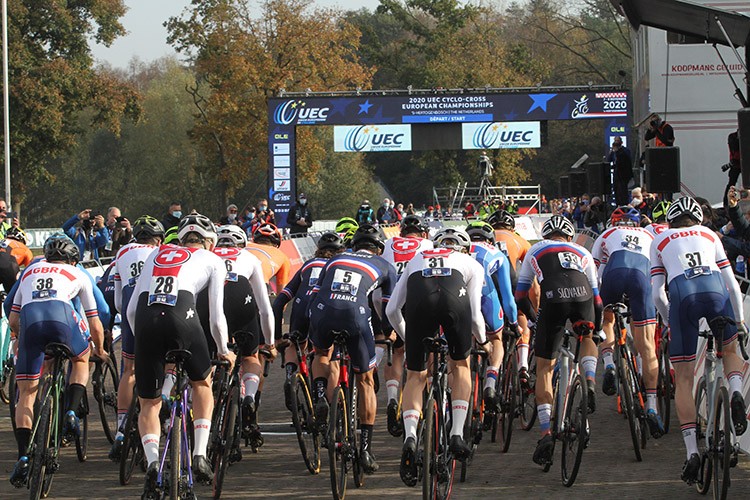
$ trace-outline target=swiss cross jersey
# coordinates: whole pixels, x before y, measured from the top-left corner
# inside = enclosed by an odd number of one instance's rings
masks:
[[[403,273],[409,261],[420,251],[433,249],[434,246],[431,240],[419,237],[408,237],[396,236],[389,239],[385,242],[385,248],[383,252],[382,257],[394,267],[399,278]]]
[[[179,292],[188,292],[191,296],[192,304],[185,304],[191,312],[195,306],[195,298],[201,290],[208,288],[209,306],[211,333],[215,340],[219,354],[228,354],[227,344],[228,338],[226,320],[223,309],[224,295],[224,283],[226,276],[226,268],[223,260],[210,251],[200,248],[190,248],[173,245],[161,245],[158,250],[151,253],[145,262],[133,295],[136,299],[143,294],[147,294],[146,307],[160,305],[173,307],[177,305]],[[135,322],[138,300],[131,300],[128,307],[127,316],[134,333],[137,337],[138,326]]]
[[[51,263],[44,261],[38,261],[27,268],[22,277],[13,300],[12,311],[19,313],[24,306],[35,303],[54,301],[62,301],[68,303],[74,299],[78,298],[86,318],[98,316],[97,305],[94,295],[92,281],[84,272],[74,266],[62,263]],[[67,318],[60,321],[68,322]]]
[[[313,289],[315,295],[310,304],[310,308],[316,307],[319,302],[336,309],[350,309],[362,307],[369,309],[368,296],[378,287],[382,292],[382,303],[388,301],[397,280],[394,268],[381,257],[365,251],[359,251],[352,253],[339,254],[330,259],[322,270],[317,283]]]
[[[642,268],[643,272],[648,276],[651,244],[654,238],[651,232],[644,228],[623,226],[617,226],[608,229],[598,237],[593,246],[592,253],[596,266],[601,270],[608,265],[615,267],[635,267]]]
[[[554,240],[542,240],[531,247],[522,265],[519,274],[517,291],[523,293],[528,292],[535,276],[541,286],[541,300],[552,303],[561,302],[582,302],[598,296],[598,280],[593,258],[590,252],[578,244]]]
[[[250,253],[235,247],[216,247],[213,252],[222,259],[226,269],[226,283],[237,282],[240,277],[244,277],[249,283],[259,311],[261,320],[261,326],[267,343],[274,343],[274,333],[273,314],[264,279],[263,269],[260,260]]]
[[[699,225],[682,228],[667,229],[656,237],[651,247],[651,276],[666,275],[667,283],[671,283],[678,275],[689,279],[704,275],[709,275],[731,266],[726,256],[724,249],[717,236],[711,230]]]
[[[469,255],[444,248],[422,251],[412,259],[407,266],[392,295],[386,311],[392,325],[401,338],[405,338],[406,332],[406,327],[402,309],[409,293],[410,284],[416,280],[431,280],[443,278],[450,278],[450,283],[458,289],[450,291],[460,298],[465,297],[470,301],[472,320],[472,334],[482,342],[485,337],[485,321],[481,311],[482,286],[484,281],[484,271],[482,266]]]
[[[118,311],[123,312],[123,288],[129,289],[128,296],[132,295],[145,262],[148,257],[156,248],[156,246],[136,243],[130,243],[121,248],[117,253],[114,264],[114,268],[112,273],[115,287],[115,305]]]
[[[669,225],[665,223],[652,223],[646,227],[646,231],[647,229],[652,235],[656,237],[664,231],[668,229],[669,229]]]

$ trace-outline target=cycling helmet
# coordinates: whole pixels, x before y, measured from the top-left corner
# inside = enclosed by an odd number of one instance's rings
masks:
[[[682,215],[688,215],[697,223],[701,223],[703,219],[703,212],[699,203],[691,197],[686,196],[674,201],[667,210],[666,219],[669,224],[671,224]]]
[[[244,248],[247,243],[247,236],[244,230],[239,226],[232,224],[228,224],[219,227],[217,230],[217,246],[224,247],[235,247]]]
[[[666,219],[666,215],[670,206],[671,206],[671,201],[660,201],[654,208],[652,211],[652,219],[656,222],[662,222]]]
[[[61,233],[55,233],[46,239],[44,246],[44,256],[47,261],[64,261],[70,264],[79,261],[80,256],[78,247],[71,238]]]
[[[346,244],[350,244],[354,234],[359,226],[356,220],[352,218],[348,217],[344,217],[339,220],[336,225],[335,230],[343,239]]]
[[[620,206],[615,209],[611,215],[610,222],[612,226],[620,225],[633,226],[637,226],[640,224],[641,216],[638,210],[630,206]]]
[[[488,223],[484,221],[475,221],[470,223],[466,228],[466,232],[472,241],[486,241],[495,244],[495,236],[493,227]]]
[[[429,228],[425,221],[420,217],[416,215],[406,215],[402,220],[400,226],[400,231],[402,235],[405,233],[412,233],[414,232],[425,233],[429,232]]]
[[[173,226],[168,229],[165,232],[163,243],[166,244],[178,244],[178,226]]]
[[[10,227],[7,231],[5,237],[16,240],[26,245],[28,240],[26,233],[18,227]]]
[[[375,226],[368,224],[362,224],[356,231],[352,239],[352,247],[356,249],[359,245],[369,243],[375,245],[382,251],[384,250],[385,246],[381,236],[378,230]]]
[[[189,233],[195,233],[201,236],[202,238],[211,240],[215,246],[217,239],[217,235],[215,226],[211,220],[206,216],[198,213],[191,213],[180,220],[178,227],[178,238],[180,242],[183,242]]]
[[[575,234],[575,230],[570,220],[560,215],[554,215],[549,220],[544,223],[542,230],[542,237],[547,240],[552,234],[558,233],[567,237],[573,238]]]
[[[132,232],[135,239],[159,237],[163,240],[165,232],[161,223],[156,219],[148,215],[143,215],[134,221]]]
[[[335,251],[339,251],[344,249],[345,245],[344,241],[337,233],[333,232],[326,232],[321,235],[317,243],[317,248],[320,250],[329,249]]]
[[[442,228],[433,237],[434,244],[438,247],[450,248],[459,251],[464,249],[468,251],[471,246],[471,239],[464,228]],[[457,242],[454,244],[448,244],[447,241],[452,241]]]
[[[495,211],[488,217],[487,222],[493,226],[502,226],[511,229],[515,229],[515,218],[511,214],[504,210],[500,209]]]
[[[266,223],[258,226],[253,232],[253,240],[257,242],[258,239],[265,237],[269,239],[273,246],[280,247],[282,236],[280,231],[274,224],[270,223]]]

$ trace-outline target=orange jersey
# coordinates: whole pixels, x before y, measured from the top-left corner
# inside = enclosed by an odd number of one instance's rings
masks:
[[[291,263],[289,257],[280,249],[270,245],[265,245],[249,242],[245,248],[261,261],[264,279],[268,283],[275,275],[276,279],[276,290],[280,292],[290,280],[291,268]]]
[[[0,250],[10,253],[16,260],[20,268],[21,267],[25,267],[30,264],[34,257],[32,251],[24,244],[19,241],[9,238],[0,241]]]
[[[518,270],[518,263],[523,262],[527,252],[531,246],[529,242],[515,232],[504,230],[495,230],[495,236],[497,245],[507,256],[514,270]]]

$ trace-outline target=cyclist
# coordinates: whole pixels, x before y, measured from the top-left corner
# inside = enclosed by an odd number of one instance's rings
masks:
[[[433,249],[433,242],[428,239],[429,227],[423,219],[415,215],[408,215],[400,222],[400,236],[392,237],[385,242],[385,249],[382,257],[395,268],[398,280],[401,276],[409,261],[421,251]],[[398,418],[400,382],[403,374],[404,352],[404,344],[401,337],[396,336],[393,347],[392,366],[385,366],[385,371],[387,395],[387,427],[390,433],[395,436],[401,436],[401,426]],[[384,347],[376,346],[377,366],[381,362],[384,352]],[[378,308],[378,312],[382,317],[384,312]]]
[[[88,362],[90,353],[89,343],[85,335],[90,327],[95,355],[104,356],[102,323],[99,319],[91,280],[74,266],[79,258],[79,249],[70,238],[60,235],[54,235],[45,241],[44,252],[46,261],[40,261],[28,267],[23,282],[17,287],[9,319],[9,325],[14,332],[18,332],[18,357],[16,377],[19,394],[15,417],[17,428],[15,433],[19,459],[14,468],[10,482],[19,488],[24,485],[28,476],[29,462],[26,454],[32,431],[32,415],[47,343],[55,342],[64,343],[69,347],[73,355],[66,397],[64,424],[64,434],[74,438],[80,432],[78,411],[85,393],[89,374]],[[78,297],[85,313],[85,319],[77,314],[70,301]]]
[[[34,257],[32,252],[27,245],[27,235],[23,230],[14,226],[8,229],[5,235],[5,239],[0,242],[0,250],[8,252],[15,258],[19,267],[26,267],[31,263]]]
[[[253,233],[253,241],[247,243],[245,248],[261,261],[265,283],[270,283],[271,279],[275,278],[276,290],[279,291],[288,283],[291,269],[291,262],[284,252],[280,250],[282,235],[278,228],[269,222],[256,227]]]
[[[166,229],[164,237],[163,244],[172,244],[179,245],[178,230],[178,226],[173,226],[167,229]]]
[[[645,228],[655,236],[659,235],[660,233],[669,228],[669,226],[666,222],[666,215],[668,210],[671,205],[671,201],[661,201],[652,209],[652,223]]]
[[[611,227],[601,234],[594,243],[592,253],[601,281],[600,292],[604,306],[622,301],[623,294],[627,294],[631,313],[631,324],[636,348],[641,357],[643,382],[647,397],[647,421],[653,438],[660,438],[664,432],[664,425],[657,411],[657,396],[656,392],[658,368],[655,346],[656,313],[653,300],[650,279],[650,251],[654,236],[646,229],[640,227],[641,213],[631,206],[622,206],[615,209],[611,215],[609,223]],[[602,391],[609,396],[616,394],[616,374],[613,355],[615,314],[605,309],[602,325],[606,338],[601,347],[605,369]]]
[[[343,239],[345,244],[347,248],[351,248],[351,241],[359,225],[355,219],[348,217],[342,217],[337,223],[335,228],[335,232]]]
[[[387,316],[406,345],[407,378],[403,393],[402,410],[405,434],[400,469],[401,478],[409,487],[417,483],[416,446],[417,429],[421,412],[423,392],[427,379],[426,354],[422,339],[435,336],[441,327],[449,346],[451,376],[452,416],[450,451],[461,460],[465,460],[471,452],[462,435],[468,411],[468,401],[471,391],[471,376],[469,360],[473,336],[481,343],[485,343],[485,323],[481,310],[481,300],[484,271],[481,265],[468,255],[471,244],[469,236],[464,229],[443,228],[432,237],[436,249],[422,251],[409,262],[386,309]]]
[[[380,256],[385,246],[378,231],[373,225],[366,224],[359,227],[352,240],[353,253],[344,253],[331,258],[322,270],[317,283],[313,289],[309,307],[310,325],[310,338],[315,348],[315,356],[312,366],[316,399],[316,421],[320,423],[327,422],[330,399],[337,381],[331,379],[332,330],[343,330],[349,333],[348,348],[352,366],[355,371],[360,400],[361,443],[360,458],[363,471],[369,475],[379,468],[371,449],[373,429],[377,408],[372,370],[375,365],[375,347],[368,296],[375,288],[382,288],[382,303],[388,301],[396,281],[396,275],[392,266]]]
[[[694,370],[700,317],[708,321],[718,316],[733,316],[744,332],[742,295],[724,250],[714,232],[702,226],[703,213],[699,203],[691,197],[683,197],[673,202],[667,211],[666,220],[670,227],[656,237],[651,247],[651,270],[653,293],[657,309],[664,320],[668,322],[671,333],[669,348],[670,358],[675,370],[675,404],[680,422],[687,456],[681,475],[682,479],[690,484],[697,480],[701,464],[697,443],[693,389],[695,374]],[[737,435],[745,433],[747,425],[745,406],[741,391],[743,382],[743,361],[737,353],[737,327],[727,325],[724,334],[724,368],[731,396],[731,415]],[[666,295],[665,282],[669,292],[669,300]]]
[[[180,220],[178,235],[182,247],[163,245],[146,259],[127,310],[128,320],[135,336],[136,382],[140,405],[139,426],[147,467],[144,489],[144,496],[154,495],[158,471],[160,429],[159,414],[161,403],[160,390],[164,379],[165,355],[170,349],[185,349],[191,351],[191,358],[185,362],[185,369],[192,385],[192,414],[194,427],[193,474],[198,481],[209,481],[212,476],[211,467],[206,458],[213,406],[213,396],[211,388],[211,366],[208,346],[196,310],[195,295],[204,288],[208,288],[211,329],[219,357],[233,364],[236,356],[227,348],[227,326],[224,314],[224,283],[226,276],[226,267],[220,258],[210,251],[214,247],[217,237],[214,225],[207,217],[200,214],[191,214]]]
[[[553,443],[550,427],[550,417],[553,398],[552,387],[553,368],[559,352],[566,323],[581,321],[593,322],[598,331],[601,325],[602,303],[598,289],[596,269],[590,252],[583,247],[572,242],[575,230],[570,220],[562,216],[554,215],[544,224],[542,230],[543,240],[533,245],[529,251],[519,273],[519,280],[516,295],[518,305],[531,320],[536,319],[527,294],[535,276],[541,287],[541,297],[535,342],[537,366],[536,398],[540,429],[542,434],[533,456],[533,462],[542,465],[550,461]],[[581,365],[588,383],[589,412],[595,412],[594,379],[597,362],[597,349],[589,334],[584,339],[580,349]]]
[[[135,379],[134,361],[135,349],[135,342],[131,326],[125,313],[127,309],[145,262],[148,257],[161,243],[164,236],[164,228],[157,219],[148,215],[143,215],[134,222],[132,232],[135,241],[120,248],[116,255],[111,273],[114,283],[114,303],[116,310],[121,312],[121,332],[122,370],[117,393],[117,433],[109,455],[110,459],[118,461],[121,453],[124,436],[121,428],[131,404]],[[170,392],[173,379],[168,390]]]
[[[518,336],[517,310],[510,281],[510,267],[507,257],[494,245],[495,241],[494,230],[491,225],[483,221],[474,221],[467,226],[466,231],[472,242],[469,253],[482,265],[484,272],[481,307],[486,326],[487,336],[491,345],[483,394],[486,405],[496,405],[496,386],[499,368],[504,356],[504,349],[502,339],[502,333],[505,322],[505,313],[509,316],[511,330]]]

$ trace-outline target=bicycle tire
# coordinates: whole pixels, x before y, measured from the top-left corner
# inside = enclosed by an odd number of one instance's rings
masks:
[[[564,429],[561,438],[562,449],[561,454],[561,473],[563,486],[571,487],[574,483],[579,470],[587,440],[588,426],[587,418],[588,406],[588,393],[586,385],[586,380],[577,374],[571,383],[563,417]]]
[[[659,364],[657,382],[657,401],[658,411],[663,420],[664,430],[665,434],[669,432],[671,412],[671,406],[672,386],[668,348],[664,340],[662,340],[658,357]]]
[[[120,484],[124,486],[129,484],[135,465],[139,463],[143,460],[144,454],[141,440],[138,428],[138,422],[139,406],[137,397],[134,395],[124,423],[123,430],[124,437],[122,451],[119,463],[119,478]]]
[[[213,498],[216,499],[220,498],[227,469],[229,465],[229,458],[235,438],[236,421],[238,412],[240,392],[238,385],[233,385],[230,389],[225,401],[226,407],[219,436],[220,451],[215,454],[214,478],[213,482]]]
[[[88,416],[89,412],[88,399],[88,395],[84,394],[78,413],[83,416],[79,416],[80,435],[76,437],[75,442],[76,454],[79,462],[84,462],[87,460],[88,434],[89,421]]]
[[[642,461],[639,424],[635,411],[634,400],[634,396],[632,392],[632,385],[630,381],[631,374],[629,365],[624,353],[621,352],[622,347],[616,345],[618,364],[618,374],[619,382],[618,386],[621,398],[621,403],[623,411],[627,420],[636,459],[639,463]]]
[[[99,390],[94,392],[97,403],[103,430],[108,441],[112,444],[117,433],[117,394],[119,383],[119,377],[113,365],[110,359],[102,363],[102,371],[99,386]]]
[[[715,418],[713,424],[713,444],[712,448],[713,460],[713,499],[726,500],[730,484],[730,467],[731,453],[733,448],[732,439],[732,424],[730,410],[729,395],[726,387],[720,387],[714,403],[715,407]]]
[[[521,390],[522,411],[520,413],[521,428],[525,431],[529,431],[533,428],[537,415],[537,409],[535,392],[536,374],[536,359],[532,350],[530,350],[527,373],[529,377],[529,389],[525,391]]]
[[[346,493],[347,480],[348,440],[349,430],[346,415],[347,410],[345,397],[343,391],[339,386],[335,391],[333,404],[330,406],[330,410],[328,430],[328,440],[329,462],[332,495],[335,500],[343,499]]]
[[[422,454],[422,496],[423,500],[434,500],[437,487],[437,478],[435,467],[437,460],[438,448],[434,445],[437,441],[437,420],[436,416],[437,410],[437,406],[434,398],[430,396],[425,404],[423,413],[424,417],[420,442]]]
[[[707,494],[711,486],[712,474],[712,458],[709,451],[705,446],[705,438],[707,430],[707,398],[705,378],[701,377],[697,389],[695,398],[696,410],[696,438],[701,458],[701,467],[699,475],[699,479],[695,484],[695,488],[697,492],[703,495]]]
[[[16,369],[14,364],[8,378],[8,389],[9,395],[13,395],[9,399],[9,409],[11,422],[14,433],[16,430],[15,412],[19,395],[16,382]]]
[[[450,497],[455,476],[456,462],[449,449],[449,439],[448,426],[446,420],[446,413],[440,410],[440,405],[438,405],[437,422],[437,438],[434,444],[437,451],[437,468],[438,474],[436,488],[436,498],[439,500],[444,500]],[[447,402],[442,408],[450,407],[450,397]],[[443,383],[446,383],[444,378]]]
[[[503,384],[503,402],[500,419],[502,434],[502,445],[501,449],[502,453],[507,453],[509,449],[511,442],[513,430],[513,422],[515,417],[517,405],[517,392],[518,376],[517,372],[511,364],[506,373]]]
[[[352,460],[352,469],[355,487],[360,488],[364,485],[364,470],[360,462],[361,438],[360,432],[355,431],[359,428],[358,407],[358,388],[356,384],[356,378],[350,380],[351,385],[351,398],[349,402],[348,412],[349,422],[348,428],[352,430],[349,434],[350,451],[349,456]]]
[[[478,374],[476,370],[477,365],[472,359],[471,366],[474,368],[471,373],[471,377],[472,387],[468,403],[467,417],[464,424],[463,437],[465,442],[471,447],[473,443],[472,425],[475,401],[479,396],[477,395],[481,392],[479,388]],[[470,462],[470,457],[460,462],[460,471],[459,482],[464,483],[466,479]]]
[[[320,468],[320,437],[314,424],[314,413],[309,389],[305,377],[298,373],[291,379],[291,394],[293,394],[295,399],[292,408],[292,422],[294,426],[302,456],[308,471],[313,475],[319,474]]]
[[[45,489],[48,494],[51,483],[52,472],[48,473],[47,468],[50,451],[52,429],[53,421],[52,416],[53,398],[51,394],[47,394],[41,407],[38,414],[39,416],[31,454],[30,481],[29,489],[30,491],[29,498],[32,500],[37,500],[46,496]]]
[[[12,358],[7,358],[2,364],[0,371],[0,376],[3,378],[0,381],[0,400],[5,404],[9,404],[11,392],[9,386],[10,376],[10,372],[11,368],[9,367],[12,362]]]
[[[181,498],[181,493],[180,489],[182,470],[182,416],[178,410],[176,410],[170,431],[169,454],[170,459],[169,490],[169,496],[171,500],[177,500]],[[180,404],[179,401],[174,404]]]
[[[629,383],[632,389],[631,392],[634,396],[633,400],[634,410],[634,415],[636,418],[639,443],[641,449],[645,449],[647,445],[648,439],[650,432],[646,419],[646,406],[643,397],[644,392],[637,376],[637,372],[635,362],[634,352],[631,348],[628,357],[629,375],[630,373]]]

